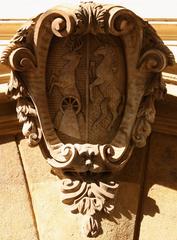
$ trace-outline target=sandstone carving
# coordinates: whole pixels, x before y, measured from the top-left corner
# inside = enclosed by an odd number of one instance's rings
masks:
[[[42,141],[41,147],[49,164],[60,178],[61,186],[61,198],[64,204],[69,206],[71,212],[83,214],[85,219],[83,228],[86,235],[91,237],[99,235],[102,223],[97,219],[98,212],[104,211],[108,213],[115,207],[113,201],[119,184],[114,181],[114,175],[119,173],[129,159],[134,147],[142,147],[146,144],[146,140],[151,132],[151,126],[155,117],[155,100],[161,98],[165,93],[165,87],[161,77],[162,70],[168,65],[172,65],[174,60],[173,55],[163,43],[151,26],[129,10],[119,6],[109,5],[102,5],[91,2],[86,2],[74,9],[56,7],[40,15],[33,19],[19,30],[1,56],[1,62],[9,66],[12,71],[11,78],[9,82],[8,94],[17,100],[17,114],[19,121],[23,123],[23,133],[29,140],[30,145],[34,146]],[[102,180],[103,173],[110,175],[106,180]]]

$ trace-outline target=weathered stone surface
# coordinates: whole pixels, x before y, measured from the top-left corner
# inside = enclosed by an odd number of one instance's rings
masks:
[[[32,19],[16,33],[7,48],[3,51],[0,62],[9,66],[12,72],[7,92],[12,98],[17,100],[16,110],[18,119],[23,124],[22,131],[24,136],[29,139],[30,146],[34,146],[42,142],[41,147],[57,176],[63,175],[60,186],[62,202],[69,206],[72,213],[81,214],[88,221],[84,221],[85,236],[90,237],[98,236],[102,230],[100,216],[110,212],[115,207],[111,202],[115,196],[118,184],[112,176],[119,173],[127,163],[135,147],[141,148],[146,145],[146,140],[151,132],[151,126],[155,118],[155,100],[162,98],[165,92],[165,87],[161,78],[161,71],[169,65],[173,65],[174,57],[172,53],[164,44],[150,25],[131,11],[116,5],[103,5],[92,2],[84,2],[74,9],[68,9],[58,6]],[[110,173],[111,178],[104,178],[104,173]],[[66,176],[66,172],[73,173]]]
[[[36,240],[38,239],[33,217],[29,196],[28,190],[26,184],[23,169],[20,160],[16,144],[13,138],[10,139],[2,138],[0,140],[0,193],[0,239],[5,240]]]
[[[146,193],[144,198],[143,217],[141,225],[140,234],[140,240],[151,240],[158,239],[177,240],[177,230],[176,226],[177,218],[177,167],[177,138],[173,136],[160,134],[153,134],[152,137],[150,146],[149,161],[147,172]]]
[[[61,203],[58,178],[55,176],[50,174],[50,168],[43,157],[39,148],[37,147],[31,149],[28,147],[27,140],[20,140],[19,147],[23,162],[32,198],[32,200],[36,217],[37,225],[39,231],[40,239],[45,240],[59,240],[57,239],[71,240],[90,239],[84,236],[80,228],[80,224],[83,220],[82,216],[77,214],[75,215],[69,212],[66,207]],[[102,234],[96,238],[92,238],[92,239],[105,240],[103,239],[118,240],[116,239],[125,240],[132,240],[133,238],[135,223],[135,219],[138,205],[139,193],[139,178],[140,172],[134,169],[138,169],[144,157],[142,150],[134,155],[135,157],[136,163],[133,169],[137,172],[132,174],[132,165],[126,167],[124,177],[121,176],[122,180],[115,198],[115,209],[111,215],[101,214],[102,219],[101,223],[104,230]]]
[[[22,133],[29,141],[30,146],[35,146],[39,144],[47,160],[56,176],[60,177],[60,187],[55,176],[49,176],[49,169],[45,164],[39,148],[31,151],[23,141],[19,144],[37,221],[40,237],[48,240],[57,237],[68,238],[68,231],[62,232],[66,224],[63,219],[71,220],[73,232],[71,237],[77,239],[90,237],[100,239],[110,238],[133,239],[133,232],[137,210],[141,181],[133,182],[125,182],[119,174],[129,160],[135,147],[141,148],[146,145],[146,140],[151,132],[151,126],[155,118],[155,100],[163,98],[166,90],[160,74],[168,65],[173,65],[174,57],[172,53],[164,44],[150,25],[131,11],[120,6],[114,5],[103,5],[92,2],[83,2],[78,7],[71,9],[58,6],[37,16],[20,28],[1,55],[0,62],[9,66],[12,72],[8,86],[7,92],[13,99],[17,100],[16,110],[18,119],[22,124]],[[72,213],[77,215],[66,215],[61,203],[57,204],[57,199],[61,200]],[[56,222],[60,225],[59,232],[54,227]],[[78,230],[77,225],[82,222],[81,229]],[[57,188],[61,193],[60,197],[57,192]],[[144,159],[143,154],[139,159]],[[140,171],[144,172],[142,166]]]

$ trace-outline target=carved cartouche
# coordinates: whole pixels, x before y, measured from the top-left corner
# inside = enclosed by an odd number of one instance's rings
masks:
[[[163,43],[151,26],[129,10],[119,6],[109,5],[100,5],[92,2],[82,3],[77,9],[72,9],[57,7],[37,16],[19,30],[1,56],[1,62],[9,66],[12,72],[8,87],[8,94],[17,100],[17,115],[23,126],[22,132],[33,147],[43,139],[43,151],[48,162],[52,167],[54,172],[60,177],[62,202],[70,207],[71,212],[83,214],[85,219],[83,228],[86,235],[90,237],[96,237],[100,232],[101,224],[97,217],[98,213],[102,211],[110,213],[114,206],[113,202],[118,184],[114,179],[115,174],[117,175],[128,161],[134,148],[145,146],[147,137],[151,134],[151,126],[155,117],[155,110],[154,103],[156,99],[162,98],[165,92],[165,87],[161,77],[162,70],[168,65],[173,65],[173,55]],[[104,178],[107,173],[110,177]]]

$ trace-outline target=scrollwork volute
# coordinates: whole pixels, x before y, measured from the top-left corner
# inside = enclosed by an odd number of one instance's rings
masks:
[[[151,125],[155,118],[155,101],[165,95],[165,86],[161,78],[161,73],[167,65],[172,65],[174,60],[173,55],[163,43],[151,26],[129,10],[119,6],[98,4],[91,2],[81,4],[77,9],[70,9],[57,7],[41,14],[29,22],[19,30],[1,56],[1,63],[6,64],[11,68],[12,72],[8,87],[8,94],[17,101],[17,115],[23,126],[22,131],[25,137],[29,139],[29,144],[33,146],[39,143],[42,137],[46,145],[43,150],[48,161],[56,175],[60,176],[62,202],[70,208],[71,212],[83,214],[85,219],[83,230],[87,236],[92,237],[99,235],[101,224],[97,217],[98,212],[104,211],[108,213],[114,208],[113,200],[115,196],[118,183],[114,181],[114,175],[119,173],[128,161],[135,147],[142,147],[146,144],[146,140],[151,132]],[[102,173],[109,174],[109,178],[103,181]]]

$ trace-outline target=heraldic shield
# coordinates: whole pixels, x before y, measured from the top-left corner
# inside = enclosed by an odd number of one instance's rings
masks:
[[[165,87],[161,77],[162,70],[168,65],[172,65],[174,60],[173,55],[163,43],[151,26],[129,10],[119,6],[98,4],[91,2],[81,4],[75,10],[58,6],[38,16],[30,21],[18,31],[2,54],[1,62],[10,66],[12,72],[8,87],[8,94],[17,100],[17,115],[23,126],[22,130],[25,137],[29,139],[29,144],[33,146],[39,143],[48,162],[52,166],[53,170],[61,179],[61,201],[68,206],[72,212],[84,215],[85,219],[83,228],[86,235],[92,237],[99,235],[101,221],[97,216],[99,212],[104,211],[109,214],[114,207],[113,200],[119,184],[114,179],[114,175],[119,173],[128,161],[134,147],[143,147],[146,143],[146,138],[151,134],[151,126],[155,117],[155,110],[154,103],[156,99],[162,98],[165,92]]]

